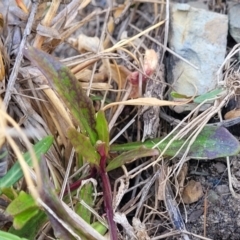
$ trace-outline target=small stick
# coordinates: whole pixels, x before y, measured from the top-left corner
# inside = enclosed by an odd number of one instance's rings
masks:
[[[204,237],[206,237],[206,229],[207,215],[208,201],[207,199],[208,191],[207,189],[205,196],[204,203]]]

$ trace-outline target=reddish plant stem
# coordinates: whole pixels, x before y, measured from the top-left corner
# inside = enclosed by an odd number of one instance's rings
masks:
[[[96,169],[97,168],[93,167],[92,166],[90,174],[86,177],[78,180],[75,182],[71,184],[70,185],[70,191],[74,191],[75,190],[79,187],[81,186],[82,181],[93,177],[96,175]],[[64,192],[64,194],[65,196],[68,192],[67,187]]]
[[[112,199],[112,195],[110,183],[108,175],[106,171],[106,163],[107,157],[106,159],[105,145],[103,144],[99,144],[97,148],[98,152],[100,155],[101,156],[100,161],[99,171],[103,186],[103,194],[105,209],[108,221],[110,234],[111,240],[118,240],[117,233],[117,227],[115,221],[113,220],[114,214],[113,216]]]

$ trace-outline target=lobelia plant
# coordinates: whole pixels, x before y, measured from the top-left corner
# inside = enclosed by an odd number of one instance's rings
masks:
[[[142,157],[158,155],[165,147],[172,138],[166,140],[160,145],[158,149],[151,149],[160,139],[151,140],[144,142],[129,143],[109,146],[109,137],[108,124],[106,120],[104,112],[101,110],[96,113],[93,107],[92,101],[85,93],[75,77],[66,66],[44,52],[29,46],[24,49],[24,54],[45,76],[49,82],[49,85],[54,88],[62,98],[74,117],[81,131],[71,127],[68,130],[68,137],[75,149],[76,153],[89,163],[91,167],[89,174],[85,179],[95,176],[95,172],[99,174],[102,180],[104,204],[109,226],[110,235],[112,240],[117,240],[117,226],[113,219],[114,215],[112,205],[112,193],[108,175],[108,171],[115,169],[128,162]],[[203,129],[196,139],[196,140],[190,148],[189,155],[194,158],[199,158],[210,159],[237,154],[240,150],[239,142],[224,128],[209,127]],[[169,146],[164,155],[173,157],[186,140],[182,139],[176,140]],[[78,188],[81,184],[82,179],[79,179],[78,181],[69,186],[71,190]],[[109,159],[109,153],[113,151],[123,152],[113,159]],[[180,155],[185,153],[186,147],[183,147],[179,152]],[[86,215],[86,221],[90,223],[89,216]]]

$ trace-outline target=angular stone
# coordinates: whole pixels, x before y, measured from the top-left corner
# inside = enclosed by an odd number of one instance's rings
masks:
[[[228,28],[228,17],[224,15],[204,10],[191,7],[187,8],[189,10],[179,10],[178,4],[171,5],[170,22],[169,46],[173,51],[196,66],[198,70],[191,66],[187,63],[172,54],[168,54],[170,55],[167,62],[167,79],[170,84],[173,84],[173,90],[183,95],[192,96],[196,94],[196,87],[197,89],[197,95],[201,95],[214,89],[217,85],[216,73],[223,61],[226,53],[227,36]]]

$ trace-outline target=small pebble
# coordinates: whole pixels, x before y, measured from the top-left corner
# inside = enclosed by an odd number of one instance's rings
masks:
[[[229,187],[226,185],[218,185],[216,188],[216,192],[221,195],[224,194],[230,193],[229,192]]]
[[[213,204],[214,204],[219,202],[219,198],[220,198],[218,194],[214,191],[213,190],[209,190],[208,195],[208,201]]]
[[[226,165],[220,162],[217,162],[217,163],[213,165],[215,169],[216,169],[218,173],[223,173],[226,169]]]

